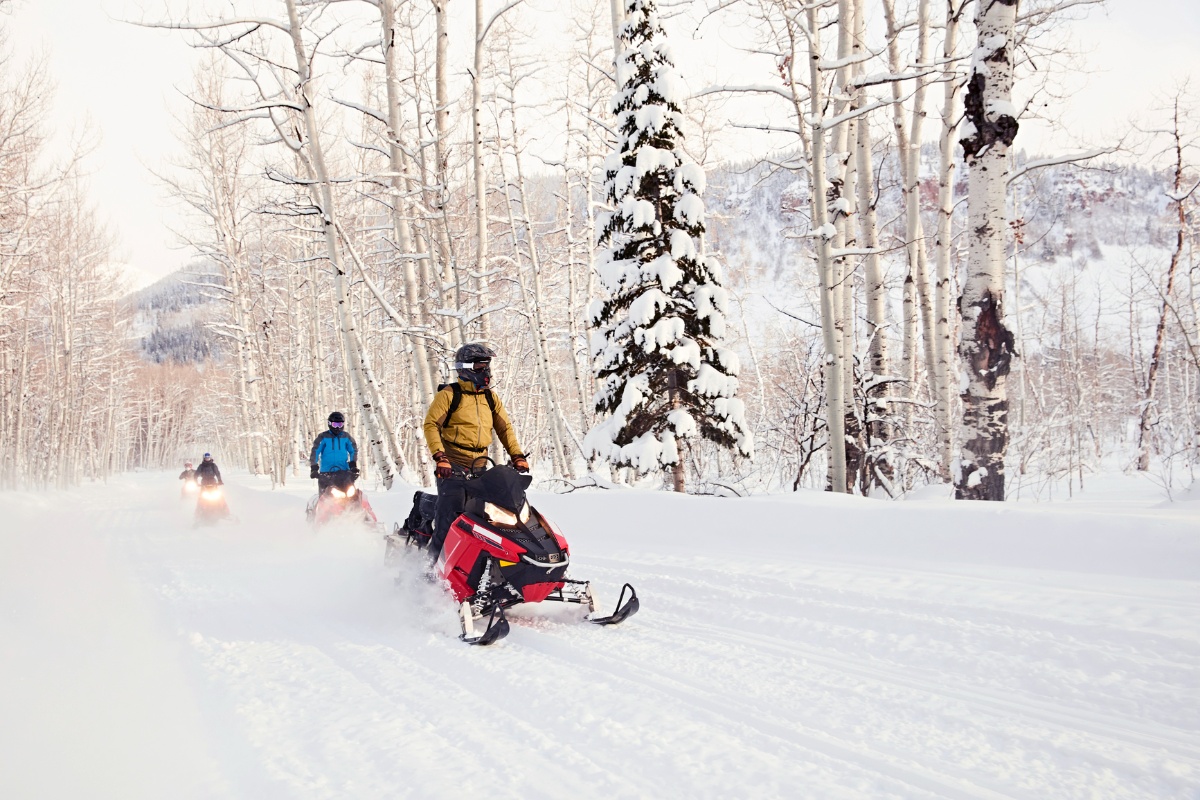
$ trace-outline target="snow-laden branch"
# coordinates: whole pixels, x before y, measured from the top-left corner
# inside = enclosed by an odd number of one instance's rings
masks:
[[[291,29],[288,23],[264,17],[239,17],[231,19],[219,19],[204,23],[182,22],[143,22],[127,20],[128,23],[140,27],[173,30],[201,31],[218,30],[238,25],[244,25],[254,27],[270,27],[290,35]]]
[[[878,100],[868,105],[832,117],[815,120],[812,115],[806,115],[805,123],[821,130],[831,130],[844,123],[886,106],[893,105],[896,101],[888,99],[886,100]],[[899,102],[904,103],[914,94],[910,92],[908,96],[902,98]]]
[[[870,75],[865,75],[859,78],[850,80],[847,84],[847,88],[851,89],[862,88],[889,83],[918,79],[941,71],[932,67],[921,71],[904,73],[889,73]]]
[[[794,100],[792,93],[787,91],[780,87],[767,84],[759,84],[755,85],[717,85],[707,87],[695,93],[693,97],[700,97],[712,94],[725,93],[764,93],[777,94],[790,102]]]
[[[385,114],[372,108],[366,106],[352,101],[343,99],[337,96],[332,96],[331,99],[336,103],[350,109],[355,110],[378,121],[387,127],[388,120]]]
[[[1078,153],[1040,159],[1028,162],[1009,176],[1007,183],[1010,185],[1032,171],[1046,167],[1079,162],[1088,160],[1115,152],[1120,148],[1116,146],[1111,146]]]
[[[1173,202],[1180,203],[1188,199],[1200,186],[1200,180],[1196,180],[1198,181],[1189,189],[1185,192],[1177,192],[1168,191],[1164,194]]]
[[[523,0],[512,0],[509,3],[494,13],[483,27],[477,40],[477,44],[482,44],[485,40],[492,25],[505,13],[525,1]]]

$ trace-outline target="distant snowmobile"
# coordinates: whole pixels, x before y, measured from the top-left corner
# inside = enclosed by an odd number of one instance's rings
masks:
[[[452,523],[434,570],[449,587],[459,607],[462,641],[475,645],[489,645],[507,636],[510,627],[503,610],[518,604],[554,601],[586,605],[589,622],[600,625],[618,624],[639,611],[640,603],[633,586],[624,584],[614,613],[596,617],[598,602],[591,583],[565,577],[570,560],[568,542],[551,522],[528,503],[525,492],[532,479],[507,465],[465,472],[467,500],[464,512]],[[385,563],[395,564],[408,547],[424,551],[431,539],[436,495],[419,492],[414,496],[414,507],[403,527],[398,524],[385,538]],[[482,632],[476,633],[476,620],[486,620]]]
[[[217,484],[201,485],[195,512],[195,526],[205,526],[214,525],[221,520],[231,516],[224,493],[223,485]]]
[[[309,523],[317,527],[339,520],[359,522],[371,527],[378,526],[378,519],[365,495],[355,484],[354,474],[348,471],[326,473],[328,482],[321,491],[310,500],[306,508],[306,516]]]

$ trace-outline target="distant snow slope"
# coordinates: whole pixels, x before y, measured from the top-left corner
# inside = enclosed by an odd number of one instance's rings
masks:
[[[1118,482],[1090,503],[979,505],[940,500],[881,502],[813,493],[739,500],[604,491],[535,497],[573,542],[573,575],[597,580],[611,605],[624,579],[638,586],[643,611],[623,626],[602,629],[578,623],[578,608],[515,610],[511,636],[491,649],[462,646],[449,599],[410,574],[398,586],[382,562],[382,541],[359,530],[310,533],[302,522],[308,484],[275,492],[253,478],[234,479],[228,495],[239,523],[194,531],[171,474],[147,473],[65,493],[7,493],[0,542],[0,796],[7,798],[732,798],[1197,798],[1200,786],[1200,504],[1150,502]],[[382,518],[403,519],[411,492],[372,493]]]

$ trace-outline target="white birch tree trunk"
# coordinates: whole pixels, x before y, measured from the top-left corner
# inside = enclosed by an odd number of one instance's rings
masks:
[[[954,426],[952,422],[954,373],[951,319],[953,216],[956,161],[954,136],[960,115],[959,99],[961,86],[953,66],[957,53],[958,29],[966,0],[948,0],[942,54],[948,73],[945,77],[939,143],[940,161],[938,177],[938,213],[935,243],[935,268],[936,272],[935,313],[934,382],[936,387],[940,460],[948,475],[954,456]]]
[[[820,31],[817,8],[810,5],[806,11],[809,37],[811,154],[812,176],[811,182],[812,222],[821,287],[822,332],[826,351],[826,407],[829,447],[829,486],[833,492],[846,493],[846,468],[844,378],[845,370],[844,353],[839,336],[838,319],[840,308],[831,242],[837,235],[836,227],[830,220],[826,196],[828,181],[826,175],[826,135],[823,111],[825,100],[821,85],[821,68]]]
[[[963,401],[963,426],[961,453],[953,471],[957,498],[1000,501],[1005,499],[1005,458],[1008,442],[1008,419],[1007,378],[1013,355],[1013,335],[1004,325],[1005,249],[1007,238],[1006,197],[1009,149],[1019,128],[1012,102],[1014,31],[1018,0],[986,0],[976,5],[977,44],[965,101],[965,116],[961,142],[969,171],[967,274],[959,304],[963,327],[959,350],[967,380]]]
[[[406,213],[408,186],[404,177],[405,167],[400,141],[401,132],[399,74],[395,46],[395,0],[380,0],[382,43],[384,54],[388,128],[388,150],[391,175],[389,179],[392,189],[392,220],[396,244],[401,253],[403,276],[405,291],[405,309],[410,329],[408,338],[412,349],[412,366],[422,406],[427,407],[433,399],[434,383],[430,371],[430,361],[425,342],[425,330],[419,330],[414,334],[411,329],[426,328],[413,254],[415,250],[408,217]]]

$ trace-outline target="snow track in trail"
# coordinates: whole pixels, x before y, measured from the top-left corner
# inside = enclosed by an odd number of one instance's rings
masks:
[[[89,797],[160,798],[168,767],[184,778],[172,786],[172,798],[417,798],[483,795],[500,798],[1095,798],[1196,798],[1200,793],[1200,518],[1180,505],[1105,516],[1063,508],[849,502],[813,494],[793,498],[715,501],[632,492],[534,496],[572,542],[572,575],[596,582],[607,610],[628,580],[642,597],[642,611],[623,625],[604,629],[582,621],[582,608],[546,605],[512,610],[510,637],[487,649],[461,645],[453,603],[406,564],[400,583],[384,565],[382,538],[360,528],[311,532],[302,521],[308,486],[275,491],[258,482],[232,479],[228,498],[239,522],[195,531],[170,475],[150,474],[54,496],[11,494],[17,528],[0,539],[0,597],[25,615],[0,629],[1,713],[51,708],[56,683],[27,681],[42,669],[106,692],[73,695],[74,717],[41,719],[42,735],[18,753],[69,740],[71,724],[97,736],[118,706],[130,712],[113,730],[108,767],[79,753],[62,772],[0,761],[0,775],[17,775],[18,797],[59,797],[86,785]],[[386,527],[407,514],[411,490],[370,494]],[[95,628],[125,650],[96,652]],[[65,641],[75,660],[53,665]],[[46,765],[63,756],[61,748],[40,753]],[[138,685],[125,672],[162,678]],[[886,512],[891,528],[868,534]],[[18,700],[12,680],[27,679]],[[138,767],[137,751],[156,761]]]

